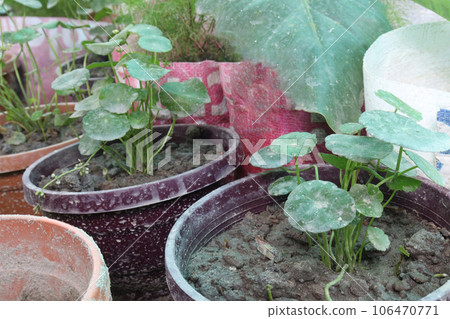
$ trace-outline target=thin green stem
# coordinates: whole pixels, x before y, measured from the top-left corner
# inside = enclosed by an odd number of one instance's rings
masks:
[[[37,78],[39,85],[40,89],[42,89],[42,95],[45,105],[47,102],[47,101],[44,87],[40,71],[37,62],[29,44],[30,43],[26,43],[27,49],[28,49],[30,58],[33,64],[36,71]],[[40,101],[37,102],[40,103]]]
[[[340,273],[336,279],[328,283],[325,287],[325,297],[327,301],[332,301],[331,297],[330,296],[329,290],[331,287],[332,286],[336,284],[340,281],[341,281],[343,277],[345,272],[349,265],[347,264],[345,264],[342,268]]]
[[[397,191],[395,189],[395,192],[394,190],[388,200],[384,203],[383,208],[384,208],[391,202],[395,195]]]

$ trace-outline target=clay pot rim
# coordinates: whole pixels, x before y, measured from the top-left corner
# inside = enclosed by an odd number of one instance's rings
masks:
[[[244,156],[239,135],[232,129],[219,126],[201,124],[200,127],[215,131],[222,131],[228,135],[228,140],[233,140],[237,142],[230,144],[228,150],[219,157],[209,162],[194,169],[166,178],[151,182],[130,186],[106,190],[77,192],[66,192],[47,190],[43,191],[45,197],[49,196],[69,198],[74,196],[79,198],[85,196],[94,195],[102,197],[119,193],[121,194],[128,193],[139,190],[143,187],[152,188],[162,183],[166,184],[189,177],[194,176],[222,162],[226,161],[234,155],[236,159],[235,164],[230,165],[226,173],[222,178],[238,167]],[[26,169],[23,175],[23,182],[25,193],[25,199],[31,206],[34,199],[28,198],[28,193],[32,196],[42,189],[34,184],[31,180],[31,174],[34,169],[44,161],[55,155],[72,147],[77,147],[78,143],[62,148],[43,157],[36,161]],[[212,182],[208,181],[201,184],[201,186],[192,187],[183,194],[176,193],[163,198],[148,200],[143,200],[135,204],[130,204],[119,209],[114,208],[114,211],[124,210],[141,207],[173,199],[190,193],[210,185],[220,179],[217,179]],[[67,213],[52,210],[50,207],[46,207],[42,204],[43,210],[55,213]],[[91,213],[106,213],[110,210],[99,209]],[[193,124],[176,124],[175,127],[188,127]],[[157,125],[156,127],[169,129],[170,125]]]
[[[108,275],[108,272],[103,271],[106,265],[101,254],[100,250],[92,237],[82,230],[69,224],[53,219],[41,216],[23,215],[0,215],[0,222],[12,220],[29,222],[32,221],[43,224],[47,224],[61,229],[74,235],[79,238],[83,246],[87,248],[89,255],[92,259],[92,274],[89,281],[88,288],[81,297],[81,301],[94,299],[98,293],[97,281],[100,281],[102,276]]]
[[[181,272],[175,261],[177,260],[175,252],[177,236],[180,232],[187,220],[194,214],[196,210],[202,207],[205,202],[218,195],[224,193],[231,188],[260,176],[268,175],[275,172],[282,173],[284,172],[281,170],[269,170],[258,174],[240,179],[227,184],[213,191],[193,204],[181,215],[172,228],[167,239],[165,249],[165,260],[166,274],[170,275],[171,279],[177,286],[181,288],[186,295],[193,300],[198,301],[208,301],[210,300],[198,292],[195,288],[190,285]],[[450,199],[450,189],[438,185],[429,180],[422,177],[417,177],[422,183],[421,189],[423,187],[431,189],[442,196]],[[421,301],[429,300],[433,301],[438,300],[442,300],[443,296],[449,293],[450,289],[450,280],[446,282],[446,283],[422,298]],[[317,164],[320,172],[320,168],[332,167],[330,164]],[[307,167],[311,165],[299,165],[300,169]],[[169,283],[169,275],[168,278]]]
[[[46,154],[53,151],[74,143],[79,140],[77,138],[73,138],[52,145],[23,152],[11,154],[4,155],[0,155],[0,174],[4,173],[8,173],[12,172],[19,171],[26,169],[34,160],[28,162],[26,159],[32,158],[37,156],[37,153],[44,153]],[[67,103],[63,102],[56,105],[55,106],[61,109],[67,105],[72,110],[76,103],[71,102]],[[21,165],[17,165],[12,168],[8,168],[6,164],[4,164],[8,161],[23,162],[25,163]],[[5,114],[0,114],[0,124],[2,124],[6,121]],[[41,105],[40,108],[45,108],[45,105]]]

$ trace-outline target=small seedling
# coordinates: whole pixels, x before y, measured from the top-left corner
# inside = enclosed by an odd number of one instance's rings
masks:
[[[273,298],[271,290],[274,288],[269,284],[268,285],[267,283],[266,288],[268,295],[269,301],[273,301]]]
[[[448,277],[448,274],[444,273],[440,273],[442,274],[434,274],[433,277],[438,278],[444,278]]]
[[[410,256],[409,252],[402,246],[399,246],[398,248],[400,252],[401,253],[399,262],[397,263],[394,271],[394,275],[397,276],[398,276],[399,268],[405,256],[409,258]]]

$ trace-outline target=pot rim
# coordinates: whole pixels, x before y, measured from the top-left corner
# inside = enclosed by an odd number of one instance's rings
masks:
[[[78,141],[76,137],[55,144],[44,147],[17,153],[4,155],[0,155],[0,174],[21,171],[25,169],[29,166],[35,161],[41,157],[53,151],[72,144]],[[70,102],[67,103],[63,102],[55,105],[55,107],[59,107],[62,111],[66,111],[61,109],[67,105],[72,111],[76,103]],[[6,116],[3,112],[0,116],[0,124],[6,122]],[[40,105],[39,109],[40,108],[45,108],[45,105]],[[20,161],[23,157],[24,161]]]
[[[168,183],[179,180],[185,177],[195,176],[199,172],[212,167],[223,161],[228,161],[234,154],[236,159],[234,165],[228,164],[228,169],[221,178],[217,179],[213,182],[204,182],[200,186],[196,185],[189,190],[187,188],[185,194],[173,194],[161,199],[143,200],[138,203],[128,205],[119,209],[114,209],[114,211],[125,210],[145,206],[179,197],[210,185],[226,176],[239,166],[244,156],[239,135],[233,129],[218,126],[201,124],[199,127],[222,131],[228,133],[229,139],[237,142],[229,145],[229,149],[217,158],[205,164],[191,170],[169,177],[159,180],[151,182],[135,185],[107,190],[96,191],[70,192],[65,192],[49,190],[43,190],[44,195],[64,197],[70,197],[72,196],[81,197],[93,194],[101,196],[112,194],[137,191],[142,187],[150,188],[155,187],[161,183]],[[24,190],[27,191],[25,197],[28,203],[32,205],[32,199],[27,197],[27,192],[33,194],[43,189],[34,184],[31,180],[31,172],[40,164],[51,157],[72,147],[76,147],[79,143],[75,143],[53,152],[43,157],[36,161],[25,170],[22,180],[23,180]],[[54,211],[42,205],[43,210],[56,213],[64,213],[62,212]],[[193,124],[176,124],[175,127],[188,127]],[[108,212],[108,210],[100,209],[91,213],[103,213]],[[154,127],[168,128],[172,125],[158,125]],[[199,180],[198,178],[194,184]]]
[[[172,228],[167,239],[165,249],[165,262],[166,272],[171,278],[177,286],[181,288],[186,295],[193,300],[204,301],[210,300],[198,292],[195,288],[190,285],[181,272],[180,268],[175,261],[177,260],[175,252],[176,252],[176,240],[178,235],[190,217],[194,214],[196,210],[201,208],[204,203],[238,185],[262,176],[277,172],[279,173],[283,171],[274,169],[276,170],[269,170],[231,182],[215,190],[192,205],[181,215]],[[450,292],[450,279],[445,284],[422,298],[421,300],[441,300]],[[422,183],[422,187],[427,186],[444,197],[448,197],[450,200],[450,190],[436,184],[429,180],[422,177],[417,177]],[[330,164],[317,164],[320,172],[320,168],[332,167]],[[301,165],[300,168],[305,168],[311,165]]]
[[[87,291],[86,289],[81,297],[80,295],[82,301],[96,299],[99,289],[109,288],[109,273],[100,250],[93,238],[81,229],[66,223],[53,219],[41,216],[23,215],[0,215],[0,221],[17,220],[29,222],[30,220],[37,223],[46,224],[62,229],[65,232],[71,233],[79,238],[84,247],[86,247],[92,260],[92,274],[89,281]],[[108,277],[105,282],[107,287],[98,286],[97,283],[102,281],[101,277],[106,275]]]

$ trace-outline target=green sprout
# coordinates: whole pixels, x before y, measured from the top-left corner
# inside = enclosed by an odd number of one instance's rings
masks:
[[[398,248],[400,252],[401,253],[399,262],[396,265],[394,272],[395,276],[398,276],[399,268],[405,256],[408,257],[410,257],[410,255],[408,251],[402,246],[399,246]]]
[[[269,283],[268,285],[267,283],[266,288],[268,295],[269,301],[273,301],[273,298],[271,290],[273,289],[273,285],[272,287]]]

